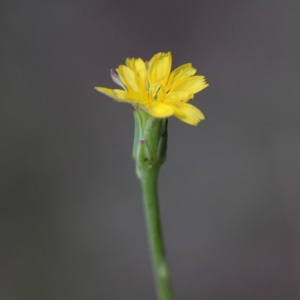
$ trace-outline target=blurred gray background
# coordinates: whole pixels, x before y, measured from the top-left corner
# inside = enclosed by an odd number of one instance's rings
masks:
[[[0,5],[1,46],[0,173],[0,300],[79,300],[155,299],[139,184],[135,176],[131,152],[133,137],[133,120],[131,106],[117,103],[94,90],[94,85],[115,88],[108,71],[123,63],[127,57],[151,58],[153,54],[162,51],[173,51],[173,68],[190,61],[211,85],[196,96],[192,103],[204,112],[206,119],[195,128],[170,117],[168,158],[160,173],[160,201],[167,252],[173,275],[175,299],[236,300],[300,300],[300,180],[299,140],[300,2],[284,0],[238,1],[196,1],[190,0],[154,1],[82,1],[4,1]]]

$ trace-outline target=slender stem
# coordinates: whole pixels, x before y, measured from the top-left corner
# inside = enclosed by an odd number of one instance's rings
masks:
[[[172,293],[170,279],[170,271],[167,263],[163,241],[162,227],[160,217],[158,197],[157,186],[157,182],[159,167],[151,167],[153,168],[140,169],[139,172],[142,190],[147,229],[151,255],[155,280],[158,299],[163,300],[172,300]]]

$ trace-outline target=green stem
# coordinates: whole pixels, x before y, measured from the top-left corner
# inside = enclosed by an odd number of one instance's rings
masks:
[[[157,186],[157,181],[159,169],[159,166],[152,166],[152,168],[143,168],[139,169],[139,178],[141,183],[146,221],[146,224],[152,259],[152,261],[158,299],[163,300],[172,300],[172,295],[170,279],[170,271],[167,263],[163,241],[162,227],[160,217],[158,197]]]

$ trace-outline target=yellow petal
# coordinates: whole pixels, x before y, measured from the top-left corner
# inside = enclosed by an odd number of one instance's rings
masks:
[[[172,87],[172,91],[177,91],[175,92],[184,91],[191,93],[189,94],[194,94],[202,90],[209,85],[205,82],[205,77],[203,76],[193,76],[191,77],[186,78],[179,83],[178,84],[174,89]]]
[[[145,90],[146,92],[146,68],[145,63],[142,59],[138,58],[139,59],[135,59],[133,65],[133,69],[135,76],[136,83],[139,91]]]
[[[190,99],[193,98],[193,94],[189,94],[191,93],[184,91],[180,91],[178,92],[170,92],[166,94],[164,101],[166,103],[171,103],[175,104],[177,102],[185,102]]]
[[[180,80],[182,80],[187,77],[189,77],[195,74],[196,73],[196,69],[192,67],[192,63],[188,63],[178,67],[172,71],[169,77],[166,90],[167,90],[171,89],[173,84],[177,85],[178,84]],[[173,88],[174,90],[174,87]]]
[[[120,65],[117,70],[118,73],[122,82],[123,82],[126,87],[128,91],[138,91],[138,86],[137,88],[135,73],[128,67],[124,65]]]
[[[145,77],[146,73],[146,69],[145,62],[140,58],[135,59],[133,58],[127,58],[126,61],[126,66],[130,69],[143,81]]]
[[[159,53],[154,56],[149,62],[148,79],[150,86],[150,88],[155,89],[156,89],[158,84],[166,84],[167,81],[169,76],[171,67],[172,61],[171,53],[169,52],[167,53]]]
[[[125,62],[127,67],[133,70],[134,68],[134,63],[135,59],[133,58],[127,58]]]
[[[205,119],[204,115],[203,114],[198,108],[192,105],[187,103],[182,103],[184,104],[181,104],[176,107],[174,115],[179,119],[182,121],[194,126],[198,124],[200,121]]]
[[[144,78],[146,74],[146,69],[145,62],[141,59],[139,58],[135,60],[135,70],[138,76],[142,79],[144,79]]]
[[[174,114],[174,107],[170,105],[168,105],[164,103],[157,102],[153,102],[148,108],[148,110],[150,114],[151,115],[158,118],[165,118],[170,116]]]
[[[119,102],[129,103],[133,103],[134,101],[132,95],[126,91],[117,89],[111,89],[100,87],[95,87],[96,90],[110,97]]]
[[[180,73],[183,75],[181,76],[188,77],[194,75],[196,73],[196,69],[192,67],[192,64],[191,63],[187,63],[185,64],[180,66],[173,70],[172,73],[178,74]]]

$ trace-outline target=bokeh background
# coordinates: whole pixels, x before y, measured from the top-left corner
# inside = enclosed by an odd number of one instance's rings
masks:
[[[0,173],[0,300],[38,300],[155,299],[139,184],[135,176],[131,152],[133,137],[133,118],[130,106],[116,103],[92,89],[95,85],[114,87],[108,71],[123,63],[127,57],[151,58],[153,54],[162,51],[172,51],[174,67],[191,61],[201,75],[205,75],[211,86],[195,96],[193,103],[205,113],[206,120],[197,127],[192,127],[173,118],[169,119],[169,143],[168,158],[160,173],[160,201],[167,252],[173,275],[175,299],[238,300],[300,300],[300,165],[299,116],[300,32],[300,1],[279,0],[231,1],[197,1],[193,0],[153,1],[90,0],[68,1],[4,1],[0,5],[1,46]]]

